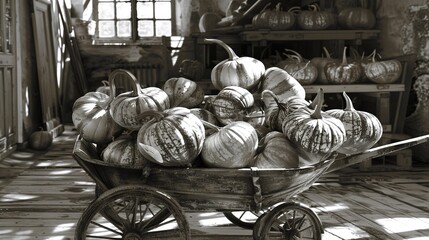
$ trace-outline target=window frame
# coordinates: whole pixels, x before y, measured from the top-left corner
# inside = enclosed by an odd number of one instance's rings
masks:
[[[92,0],[93,8],[93,20],[95,24],[94,39],[94,44],[125,44],[129,45],[142,43],[149,44],[158,44],[162,43],[164,37],[168,37],[175,36],[177,32],[176,23],[176,4],[174,0],[164,0],[170,2],[171,6],[171,36],[152,36],[138,37],[138,29],[137,4],[138,0],[128,0],[131,4],[131,37],[121,37],[117,36],[111,37],[99,37],[99,33],[98,4],[101,2],[98,0]],[[114,26],[115,30],[115,36],[117,33],[117,22],[124,19],[118,19],[116,16],[116,7],[114,9],[115,15],[113,21],[115,22]],[[145,0],[152,3],[159,2],[156,0]],[[116,6],[117,0],[110,0]],[[153,21],[157,20],[154,13],[153,17]],[[154,35],[156,32],[154,28]],[[154,7],[152,11],[155,11]]]

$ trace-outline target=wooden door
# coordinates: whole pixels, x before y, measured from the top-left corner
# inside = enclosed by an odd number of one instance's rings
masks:
[[[15,149],[17,142],[17,123],[18,107],[17,98],[18,90],[17,92],[16,72],[15,35],[15,1],[11,0],[0,1],[0,160]]]

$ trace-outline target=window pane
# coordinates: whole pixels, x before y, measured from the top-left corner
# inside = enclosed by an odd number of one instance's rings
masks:
[[[155,18],[160,19],[170,19],[171,17],[171,3],[169,2],[156,2],[155,5]]]
[[[154,32],[153,21],[139,21],[138,24],[138,35],[142,37],[154,36]]]
[[[121,37],[130,37],[131,35],[131,22],[129,21],[119,21],[117,22],[118,36]]]
[[[120,19],[130,19],[131,17],[131,3],[117,3],[116,8],[117,6],[117,18]]]
[[[99,3],[98,8],[98,18],[101,19],[114,19],[114,4],[112,3]]]
[[[138,2],[137,5],[137,14],[139,19],[146,18],[153,18],[153,3],[151,2]]]
[[[156,26],[156,36],[163,36],[163,35],[167,36],[171,36],[171,22],[169,21],[157,21],[155,22]]]
[[[100,21],[99,24],[99,36],[102,37],[111,37],[115,36],[114,25],[114,21]]]

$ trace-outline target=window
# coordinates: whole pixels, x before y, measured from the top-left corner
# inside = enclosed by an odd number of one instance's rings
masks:
[[[95,21],[95,35],[97,40],[103,41],[113,41],[117,40],[124,41],[124,40],[137,41],[143,38],[154,38],[164,36],[171,36],[175,34],[174,19],[174,0],[93,0],[93,18]]]

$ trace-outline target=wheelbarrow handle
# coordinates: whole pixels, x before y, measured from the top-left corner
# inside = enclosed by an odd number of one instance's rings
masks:
[[[390,154],[391,153],[403,150],[414,146],[419,144],[424,143],[429,141],[429,134],[404,140],[372,148],[361,153],[340,157],[337,158],[326,171],[325,173],[329,173],[361,162],[367,159],[374,158]]]

